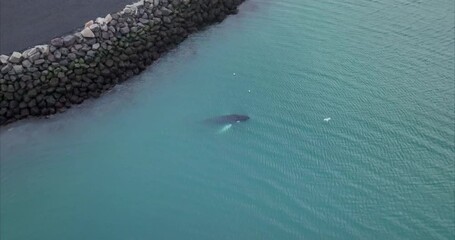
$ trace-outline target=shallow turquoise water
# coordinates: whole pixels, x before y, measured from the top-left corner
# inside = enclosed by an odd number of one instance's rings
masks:
[[[454,2],[448,0],[432,1],[391,0],[369,1],[250,0],[242,6],[240,14],[189,39],[138,77],[118,87],[98,100],[88,102],[52,119],[24,121],[2,129],[0,135],[1,178],[0,211],[1,239],[241,239],[453,239],[455,235],[455,164]],[[223,133],[218,132],[223,127],[210,127],[200,123],[205,118],[227,113],[243,113],[252,116],[250,121],[238,124]]]

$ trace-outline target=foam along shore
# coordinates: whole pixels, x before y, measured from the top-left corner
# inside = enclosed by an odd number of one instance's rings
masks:
[[[222,21],[230,14],[235,14],[243,0],[142,0],[135,3],[128,5],[121,11],[97,18],[84,24],[82,30],[68,35],[52,39],[48,44],[41,45],[30,48],[22,52],[13,52],[10,56],[0,55],[0,126],[31,116],[45,116],[65,111],[73,105],[82,103],[85,99],[98,97],[104,92],[116,85],[139,73],[161,56],[181,42],[191,33],[198,31],[211,24]]]

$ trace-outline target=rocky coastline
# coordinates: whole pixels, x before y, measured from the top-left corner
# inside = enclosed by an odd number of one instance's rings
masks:
[[[97,98],[104,92],[133,76],[138,74],[164,54],[175,47],[192,33],[196,32],[211,24],[220,22],[229,15],[238,13],[238,6],[245,0],[142,0],[125,7],[122,11],[108,15],[85,23],[82,29],[68,35],[52,39],[48,44],[40,45],[28,49],[22,52],[14,52],[9,56],[0,54],[0,125],[5,125],[24,118],[53,115],[59,112],[63,112],[75,104],[79,104],[89,98]]]

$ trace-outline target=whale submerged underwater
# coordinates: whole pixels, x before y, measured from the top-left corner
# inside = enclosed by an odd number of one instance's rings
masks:
[[[217,132],[219,133],[223,133],[230,129],[233,125],[237,123],[244,122],[250,119],[250,117],[246,115],[235,114],[232,114],[228,115],[224,115],[211,118],[207,119],[204,121],[206,124],[217,125],[223,125],[223,127]]]
[[[207,119],[204,121],[205,123],[214,124],[232,124],[242,122],[244,122],[250,119],[250,117],[246,115],[232,114],[228,115],[219,116]]]

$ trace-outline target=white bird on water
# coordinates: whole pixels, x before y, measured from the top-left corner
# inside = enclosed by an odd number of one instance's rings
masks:
[[[331,119],[329,116],[328,118],[324,118],[325,123],[326,122],[329,122]]]

